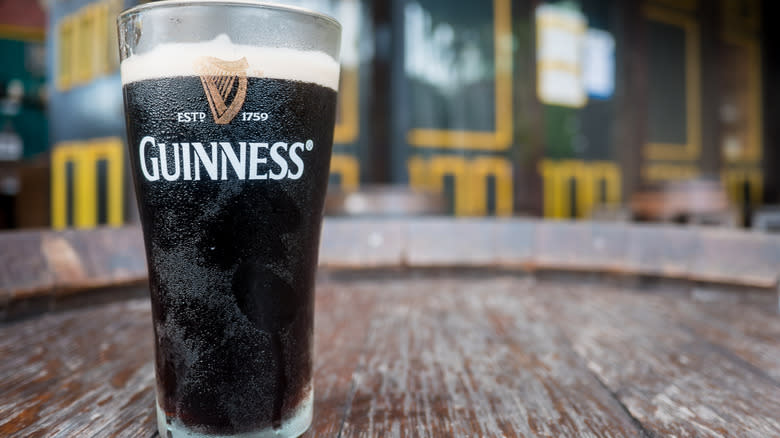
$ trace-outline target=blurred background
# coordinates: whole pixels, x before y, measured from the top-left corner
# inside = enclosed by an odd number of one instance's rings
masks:
[[[769,0],[590,0],[568,1],[515,0],[300,0],[279,2],[311,8],[335,16],[343,23],[342,74],[327,213],[333,215],[402,215],[441,214],[462,217],[504,216],[692,223],[777,230],[780,218],[780,133],[774,120],[780,112],[778,27],[770,21],[780,15],[778,2]],[[114,21],[120,11],[139,2],[127,0],[0,0],[0,228],[117,226],[138,220],[124,143],[124,127]]]

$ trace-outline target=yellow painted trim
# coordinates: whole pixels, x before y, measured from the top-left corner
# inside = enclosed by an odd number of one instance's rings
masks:
[[[551,218],[560,218],[564,217],[564,207],[563,202],[564,196],[562,196],[564,190],[563,183],[558,172],[556,163],[548,160],[543,160],[539,165],[539,171],[543,180],[543,211],[544,217]]]
[[[594,175],[597,185],[602,179],[605,183],[606,189],[606,202],[610,204],[619,204],[622,200],[622,177],[620,169],[615,163],[609,162],[595,162],[591,164],[593,168]]]
[[[574,75],[578,75],[582,74],[580,65],[565,62],[557,61],[539,61],[538,64],[538,71],[546,71],[553,70],[560,71]]]
[[[56,70],[56,84],[59,91],[64,91],[70,88],[73,80],[72,75],[74,58],[73,56],[75,41],[74,21],[72,17],[66,16],[60,20],[56,27],[58,37],[55,42],[56,58],[57,65]]]
[[[88,40],[88,36],[84,37],[83,14],[79,13],[73,15],[73,40],[72,49],[70,53],[71,64],[71,88],[86,81],[86,77],[81,77],[85,74],[83,68],[84,62],[84,43],[85,39]]]
[[[701,88],[700,35],[699,26],[695,18],[689,15],[669,10],[647,3],[643,8],[643,13],[647,19],[679,27],[685,31],[685,58],[686,108],[686,132],[687,140],[685,144],[649,142],[644,146],[644,156],[651,160],[672,160],[691,161],[699,158],[701,150]]]
[[[468,173],[469,169],[465,161],[462,157],[454,156],[435,156],[430,159],[428,171],[429,177],[429,183],[432,190],[439,193],[443,192],[444,187],[443,184],[445,175],[453,175],[454,179],[454,211],[456,216],[467,216],[471,215],[470,201],[471,197],[471,187],[469,183]]]
[[[594,180],[592,170],[588,164],[581,161],[570,160],[573,173],[577,183],[576,187],[577,191],[576,207],[577,217],[583,218],[589,216],[593,207],[596,203],[595,196],[595,187],[596,181]],[[574,196],[570,192],[569,197]],[[566,185],[567,190],[570,188]]]
[[[644,165],[641,172],[644,180],[649,181],[672,181],[698,178],[700,175],[700,171],[695,165],[683,163],[681,164],[663,163],[652,163]]]
[[[334,134],[334,143],[341,144],[346,144],[355,142],[359,134],[359,69],[357,66],[353,69],[347,69],[342,72],[342,81],[340,85],[339,92],[340,105],[339,108],[339,123],[336,124]]]
[[[75,49],[73,53],[74,58],[73,81],[76,84],[82,84],[87,82],[94,77],[95,65],[95,48],[97,36],[98,23],[97,10],[97,4],[91,4],[81,9],[75,16]]]
[[[496,151],[508,149],[512,145],[514,126],[513,128],[512,58],[511,0],[493,0],[494,8],[495,93],[495,110],[496,124],[494,132],[486,132],[462,130],[412,129],[407,133],[407,141],[411,146],[434,148],[458,148],[476,150],[491,150]]]
[[[585,33],[587,25],[581,23],[577,23],[571,20],[564,19],[554,16],[549,15],[537,18],[537,24],[538,28],[545,27],[552,27],[567,31],[571,33]]]
[[[487,207],[487,180],[488,176],[494,176],[496,182],[495,186],[496,216],[511,216],[513,212],[513,176],[512,164],[507,159],[499,157],[480,157],[470,160],[454,155],[438,155],[427,160],[421,157],[412,157],[407,160],[410,187],[435,193],[442,193],[444,189],[443,182],[446,175],[453,175],[455,184],[454,191],[454,212],[456,216],[484,216],[488,214]]]
[[[73,200],[74,226],[78,228],[90,228],[97,225],[97,178],[96,163],[100,160],[107,160],[107,223],[112,226],[120,226],[124,221],[124,195],[123,191],[124,169],[124,149],[122,141],[116,137],[79,142],[61,142],[52,149],[51,161],[52,227],[59,230],[67,227],[67,183],[65,169],[68,163],[74,163]]]
[[[598,195],[602,180],[605,185],[605,197],[604,202],[608,204],[620,204],[622,194],[622,182],[620,169],[614,162],[602,161],[587,162],[579,160],[542,160],[539,165],[539,171],[543,179],[543,208],[544,216],[548,218],[570,218],[574,216],[571,208],[572,193],[570,187],[570,183],[573,178],[576,182],[577,188],[577,197],[576,201],[577,217],[584,218],[589,216],[592,212],[593,208],[601,202]]]
[[[94,211],[94,206],[85,205],[87,201],[93,199],[95,195],[90,196],[89,189],[90,182],[94,182],[94,176],[89,176],[89,170],[90,153],[86,144],[75,142],[64,142],[54,147],[52,154],[52,224],[55,229],[66,228],[67,188],[67,183],[65,169],[68,163],[74,163],[73,178],[73,213],[74,227],[83,228],[95,225],[84,212],[85,208],[89,212]]]
[[[108,2],[94,3],[92,12],[94,23],[94,32],[91,49],[92,55],[92,68],[91,77],[96,77],[108,73],[108,44],[116,45],[116,41],[109,41],[108,27],[105,25],[108,20]]]
[[[746,200],[744,198],[742,188],[742,184],[747,181],[750,185],[751,195],[751,199],[755,201],[753,205],[758,205],[762,203],[763,189],[763,173],[761,169],[756,167],[751,167],[745,168],[736,167],[732,168],[727,168],[722,170],[721,175],[722,182],[730,201],[737,205],[744,205]]]
[[[123,143],[118,137],[113,137],[94,141],[90,147],[92,155],[92,162],[95,163],[100,160],[104,160],[108,163],[107,170],[107,220],[109,225],[116,226],[122,225],[124,218],[124,207],[122,186],[124,178],[124,166]],[[93,204],[97,207],[97,201]],[[95,209],[95,219],[97,214]]]
[[[74,225],[78,228],[94,228],[97,224],[97,201],[97,173],[94,169],[96,162],[93,151],[90,146],[85,146],[83,152],[78,152],[80,161],[77,167],[76,182]]]
[[[650,0],[651,2],[656,4],[662,6],[679,9],[687,11],[695,11],[698,7],[698,0]]]
[[[752,35],[757,37],[761,27],[760,22],[761,9],[759,0],[721,0],[721,7],[722,27],[725,31]],[[746,6],[749,13],[748,17],[740,17],[740,11]],[[766,1],[776,1],[774,0],[763,0]]]
[[[350,155],[338,154],[334,154],[331,159],[330,172],[341,176],[341,186],[342,190],[350,192],[358,189],[359,185],[359,175],[360,171],[359,164],[356,158]]]
[[[746,118],[748,126],[748,142],[740,159],[731,160],[724,155],[724,160],[733,163],[751,163],[760,161],[763,155],[763,121],[762,90],[763,86],[762,69],[761,42],[756,38],[731,32],[724,32],[721,36],[724,43],[744,49],[748,58],[749,80],[747,84],[748,90],[748,114]]]
[[[431,188],[427,176],[428,176],[427,169],[427,161],[419,157],[412,157],[407,162],[407,166],[409,177],[409,185],[414,188],[425,190],[430,190]]]
[[[747,158],[752,158],[759,162],[762,158],[763,152],[762,148],[763,144],[763,109],[761,96],[763,87],[762,78],[762,65],[760,41],[756,40],[754,44],[749,48],[750,58],[751,59],[750,68],[749,95],[751,111],[754,116],[749,119],[752,143],[748,149],[750,154]]]
[[[487,215],[487,200],[485,196],[487,192],[487,180],[490,175],[495,176],[495,207],[497,216],[511,216],[513,212],[513,177],[512,166],[506,159],[498,157],[480,157],[473,160],[471,165],[473,176],[471,180],[472,203],[471,214],[478,216],[482,216]]]
[[[20,26],[7,24],[0,24],[0,39],[35,42],[45,42],[45,28],[40,28],[24,26]]]
[[[118,50],[116,42],[116,27],[115,20],[123,5],[122,0],[105,0],[89,4],[69,15],[61,18],[57,25],[56,52],[58,66],[56,82],[59,91],[66,91],[76,86],[87,83],[98,77],[115,72],[119,67]]]

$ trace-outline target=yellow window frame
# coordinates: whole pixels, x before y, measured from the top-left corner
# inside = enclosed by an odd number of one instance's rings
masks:
[[[350,155],[340,154],[334,154],[331,159],[330,169],[330,173],[341,176],[341,189],[347,192],[351,192],[357,190],[359,186],[359,172],[360,174],[359,164],[356,158]]]
[[[75,35],[74,20],[68,16],[62,18],[57,25],[57,33],[58,33],[56,54],[57,58],[57,74],[56,83],[58,90],[64,91],[70,88],[73,79],[72,75],[74,58],[73,54],[75,43],[74,39]]]
[[[724,160],[734,163],[743,162],[757,162],[761,160],[763,153],[762,147],[763,143],[763,121],[762,94],[763,81],[762,74],[761,43],[757,38],[731,32],[723,32],[722,39],[725,44],[743,49],[747,55],[749,80],[747,84],[748,90],[748,114],[746,118],[748,125],[748,142],[741,157],[731,160],[724,154]]]
[[[509,149],[513,141],[513,130],[512,53],[511,0],[493,0],[494,12],[495,92],[495,111],[496,123],[494,132],[487,132],[463,130],[448,130],[413,128],[407,134],[407,142],[412,146],[428,148],[455,148],[475,150],[498,151]]]
[[[695,18],[683,13],[670,10],[647,3],[643,9],[644,16],[649,20],[682,28],[685,33],[685,54],[686,136],[686,144],[674,143],[648,142],[643,149],[645,157],[651,160],[669,160],[692,161],[698,159],[701,153],[701,89],[700,34],[699,26]]]
[[[74,31],[73,72],[73,79],[72,83],[77,85],[85,83],[94,77],[95,60],[95,52],[94,48],[96,43],[95,39],[97,22],[96,9],[93,4],[83,8],[76,13],[74,17]]]

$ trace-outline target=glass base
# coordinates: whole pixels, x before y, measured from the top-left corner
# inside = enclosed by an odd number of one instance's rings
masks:
[[[313,395],[311,391],[293,415],[285,420],[279,429],[269,428],[256,431],[230,435],[216,435],[193,431],[175,420],[171,424],[167,424],[164,412],[156,402],[158,430],[161,438],[297,438],[307,431],[311,424],[313,413]]]

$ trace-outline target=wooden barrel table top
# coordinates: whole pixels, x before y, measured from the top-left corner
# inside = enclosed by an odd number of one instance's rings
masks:
[[[468,224],[423,223],[398,231],[396,224],[342,224],[363,250],[369,270],[343,270],[354,258],[333,243],[341,225],[326,223],[316,301],[315,340],[315,417],[307,437],[662,437],[780,437],[780,318],[777,313],[777,284],[770,268],[729,270],[712,267],[725,262],[717,242],[728,241],[726,248],[754,248],[765,263],[779,251],[747,236],[689,230],[700,258],[666,278],[630,275],[594,266],[612,260],[609,233],[592,224],[534,224],[531,233],[517,238],[527,224],[501,231],[490,222],[493,253],[502,236],[516,236],[514,251],[531,235],[532,251],[517,256],[536,268],[520,270],[479,258],[482,233],[469,235]],[[0,271],[6,293],[0,308],[8,317],[0,323],[0,437],[156,437],[152,328],[148,290],[139,282],[124,286],[106,284],[129,282],[132,260],[106,256],[116,245],[86,244],[72,233],[38,235],[35,248],[15,252],[27,255],[24,270],[41,269],[55,285],[40,289],[37,278]],[[587,243],[609,249],[593,253],[588,270],[576,264],[563,247],[574,244],[584,255]],[[435,242],[438,231],[465,241],[431,251],[414,249],[421,239]],[[680,239],[675,228],[628,230],[618,240],[629,246],[634,234],[660,233]],[[76,293],[76,283],[64,281],[76,274],[84,284],[101,286],[86,294]],[[399,244],[402,263],[382,264],[378,248],[396,255]],[[453,262],[458,244],[470,249],[462,263]],[[30,237],[0,236],[0,242],[21,242]],[[576,240],[582,227],[592,239]],[[46,299],[35,298],[35,290],[46,290]],[[22,286],[11,287],[9,278],[17,278]],[[390,241],[399,232],[404,244]],[[641,263],[658,263],[657,254]],[[734,290],[737,283],[753,285]]]

